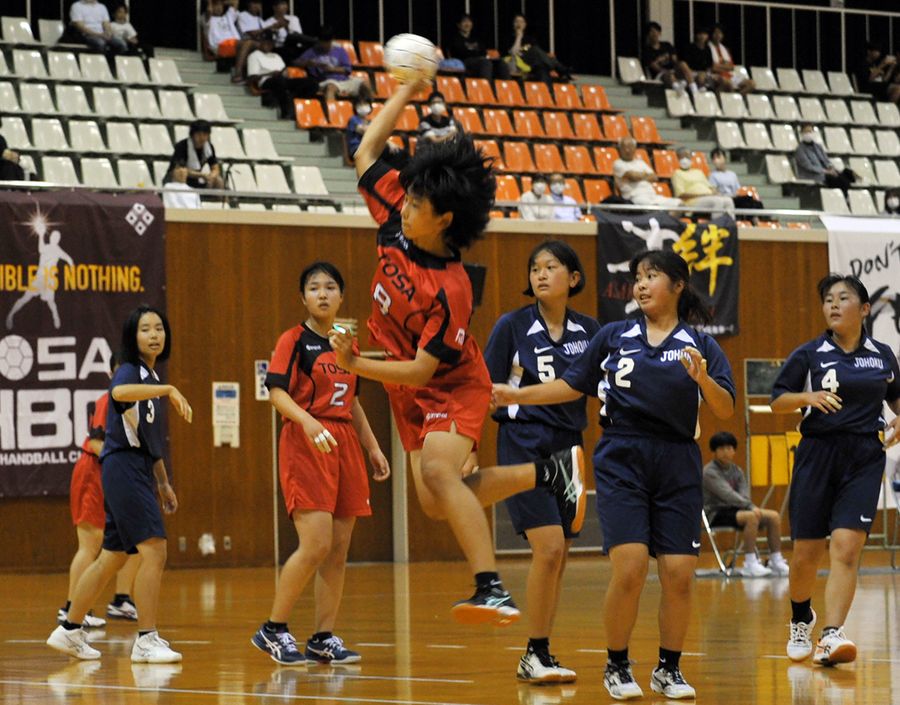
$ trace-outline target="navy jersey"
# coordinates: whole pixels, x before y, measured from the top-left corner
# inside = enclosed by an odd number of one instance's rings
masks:
[[[133,451],[149,456],[155,460],[161,458],[163,453],[163,427],[161,415],[162,403],[160,397],[138,402],[120,402],[115,400],[110,393],[110,402],[107,415],[106,434],[101,455],[101,460],[112,453],[125,450]],[[119,385],[138,384],[161,385],[157,374],[143,363],[138,365],[123,363],[114,374],[110,386],[110,391]]]
[[[616,322],[604,325],[592,340],[587,350],[564,374],[563,379],[576,390],[599,397],[602,403],[601,420],[606,433],[649,436],[670,440],[689,440],[699,437],[699,406],[702,396],[698,385],[688,374],[680,360],[686,346],[697,348],[707,361],[707,374],[734,397],[735,391],[730,364],[719,346],[712,337],[681,322],[658,347],[653,347],[647,341],[645,320],[641,319]]]
[[[485,359],[492,382],[509,384],[515,387],[523,387],[552,381],[561,377],[586,349],[600,326],[595,319],[567,309],[563,335],[557,343],[551,338],[535,303],[501,316],[494,327],[484,352]],[[541,406],[513,405],[497,409],[492,418],[499,422],[517,421],[542,423],[558,428],[581,431],[586,427],[586,399],[581,399],[563,404]]]
[[[837,395],[842,401],[841,411],[825,414],[812,407],[804,407],[800,430],[804,436],[815,436],[834,432],[868,434],[882,430],[885,423],[883,416],[883,401],[891,402],[900,397],[900,376],[897,359],[889,347],[864,334],[856,351],[847,353],[834,343],[830,331],[794,350],[784,364],[773,388],[772,396],[773,400],[785,393],[825,390]]]

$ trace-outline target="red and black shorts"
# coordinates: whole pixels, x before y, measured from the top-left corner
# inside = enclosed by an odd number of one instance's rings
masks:
[[[73,525],[78,526],[84,523],[89,524],[101,530],[105,528],[106,518],[101,477],[101,467],[99,459],[93,454],[83,452],[73,468],[70,486],[70,506]]]

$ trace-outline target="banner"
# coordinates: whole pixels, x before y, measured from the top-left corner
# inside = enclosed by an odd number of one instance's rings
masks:
[[[68,494],[72,467],[79,456],[96,399],[108,390],[110,352],[119,347],[122,326],[129,311],[142,302],[165,308],[164,214],[160,200],[154,196],[62,192],[0,192],[0,497]]]
[[[713,335],[730,335],[738,333],[739,262],[736,224],[729,216],[722,216],[705,223],[685,223],[666,213],[649,215],[621,216],[594,211],[598,224],[598,273],[599,321],[604,323],[636,315],[640,308],[632,296],[632,283],[629,270],[630,259],[641,250],[673,249],[686,260],[691,272],[691,284],[713,312],[713,323],[699,328]]]

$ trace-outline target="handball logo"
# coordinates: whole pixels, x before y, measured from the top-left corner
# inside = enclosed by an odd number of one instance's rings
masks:
[[[18,381],[24,379],[32,369],[34,358],[32,347],[25,338],[17,335],[8,335],[0,340],[0,375],[11,381]]]
[[[131,225],[139,236],[143,235],[155,219],[155,218],[143,204],[139,203],[135,203],[125,217],[126,222]]]

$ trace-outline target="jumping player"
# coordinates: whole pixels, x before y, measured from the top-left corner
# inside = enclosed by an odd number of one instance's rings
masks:
[[[503,316],[496,323],[486,346],[484,356],[492,381],[522,387],[549,382],[561,377],[569,367],[585,350],[599,327],[597,320],[568,309],[568,299],[584,289],[585,274],[577,253],[563,241],[546,241],[535,247],[528,259],[528,285],[523,294],[536,298],[535,302]],[[505,500],[515,530],[529,541],[533,554],[526,587],[530,636],[526,651],[520,660],[517,673],[518,680],[536,683],[575,681],[575,672],[560,665],[549,649],[549,640],[560,597],[562,577],[569,548],[577,533],[563,529],[561,516],[553,495],[547,488],[540,487],[510,497]],[[497,453],[500,465],[532,461],[583,443],[582,432],[587,425],[585,397],[565,404],[545,406],[514,406],[498,409],[492,417],[498,422]]]
[[[844,633],[844,624],[854,598],[860,557],[875,516],[886,458],[884,450],[900,441],[900,415],[886,426],[882,402],[887,401],[894,414],[900,414],[900,370],[891,348],[867,335],[862,324],[870,311],[869,294],[857,277],[832,274],[819,281],[818,289],[827,328],[824,334],[792,351],[773,387],[771,409],[778,414],[803,409],[802,438],[797,448],[789,493],[791,533],[794,547],[790,584],[792,615],[787,653],[793,661],[802,661],[812,653],[811,635],[818,617],[810,605],[819,562],[826,548],[826,537],[830,534],[830,569],[825,588],[825,624],[813,658],[814,663],[828,666],[856,659],[857,647]],[[882,429],[887,431],[884,444],[878,436]]]
[[[695,440],[699,433],[699,401],[705,400],[716,418],[728,418],[734,411],[734,386],[728,361],[713,338],[693,328],[691,324],[709,322],[709,313],[689,284],[688,264],[670,249],[641,252],[631,260],[630,271],[634,279],[633,294],[643,314],[638,320],[626,320],[603,325],[585,352],[558,381],[524,387],[494,385],[496,404],[549,404],[575,401],[583,394],[596,394],[603,404],[600,415],[605,430],[594,454],[598,512],[613,571],[604,606],[608,659],[603,682],[614,699],[641,698],[643,692],[634,678],[628,656],[628,646],[651,556],[656,557],[661,585],[659,661],[650,678],[651,689],[669,698],[693,698],[696,693],[680,672],[679,660],[690,617],[692,583],[699,550],[702,503],[701,455]]]
[[[193,412],[186,399],[173,385],[162,384],[154,370],[156,363],[169,358],[172,342],[168,321],[161,312],[143,304],[131,312],[123,327],[121,363],[111,382],[105,441],[101,456],[102,480],[107,516],[102,552],[81,577],[75,589],[66,621],[56,628],[46,642],[53,648],[83,660],[100,659],[100,652],[89,645],[81,625],[88,609],[111,578],[128,560],[129,555],[140,554],[141,561],[134,583],[134,594],[138,615],[138,633],[130,657],[133,663],[166,663],[180,661],[182,657],[159,636],[156,627],[160,585],[166,558],[166,536],[156,491],[166,513],[174,513],[178,505],[175,493],[169,482],[163,458],[163,428],[160,422],[161,398],[168,396],[177,413],[190,423]]]
[[[473,310],[472,286],[461,263],[459,249],[470,246],[486,228],[496,186],[489,162],[466,135],[449,140],[416,154],[400,173],[378,158],[405,105],[423,85],[413,82],[399,86],[366,131],[355,157],[360,189],[379,228],[377,244],[378,261],[372,287],[373,307],[368,325],[372,342],[387,351],[387,361],[356,357],[350,334],[333,330],[330,337],[339,365],[353,373],[385,384],[404,448],[410,452],[410,464],[420,503],[428,517],[448,520],[475,576],[475,595],[454,605],[452,613],[459,622],[509,624],[521,616],[497,574],[490,532],[483,506],[538,485],[552,486],[560,503],[565,527],[578,531],[584,516],[583,458],[580,448],[570,448],[550,459],[503,469],[485,468],[463,479],[462,470],[479,438],[490,401],[490,380],[479,348],[467,330]]]
[[[99,458],[103,446],[108,406],[108,392],[96,401],[90,424],[89,434],[82,445],[82,452],[73,470],[70,486],[70,506],[73,524],[76,528],[78,548],[71,562],[69,574],[69,588],[66,605],[58,610],[57,618],[59,623],[67,620],[72,597],[79,579],[85,570],[100,553],[106,519],[101,479],[101,468]],[[107,617],[131,620],[137,620],[137,612],[130,594],[140,560],[139,556],[131,556],[116,576],[116,593],[113,601],[107,605]],[[107,621],[96,617],[89,610],[82,625],[88,628],[103,627]],[[119,365],[114,353],[110,360],[110,374],[114,373]]]
[[[318,261],[305,268],[300,276],[300,293],[309,315],[305,322],[286,331],[278,340],[266,379],[272,404],[284,418],[279,447],[280,482],[287,508],[299,537],[299,546],[287,560],[280,574],[270,617],[253,636],[251,643],[282,665],[295,665],[310,661],[339,664],[359,662],[361,655],[346,648],[333,630],[342,596],[347,555],[356,518],[370,515],[369,488],[360,442],[367,452],[377,482],[389,478],[390,468],[357,397],[358,378],[337,364],[327,338],[343,299],[344,279],[334,264]],[[292,610],[309,580],[315,575],[316,631],[307,642],[304,655],[297,647],[287,623]]]

